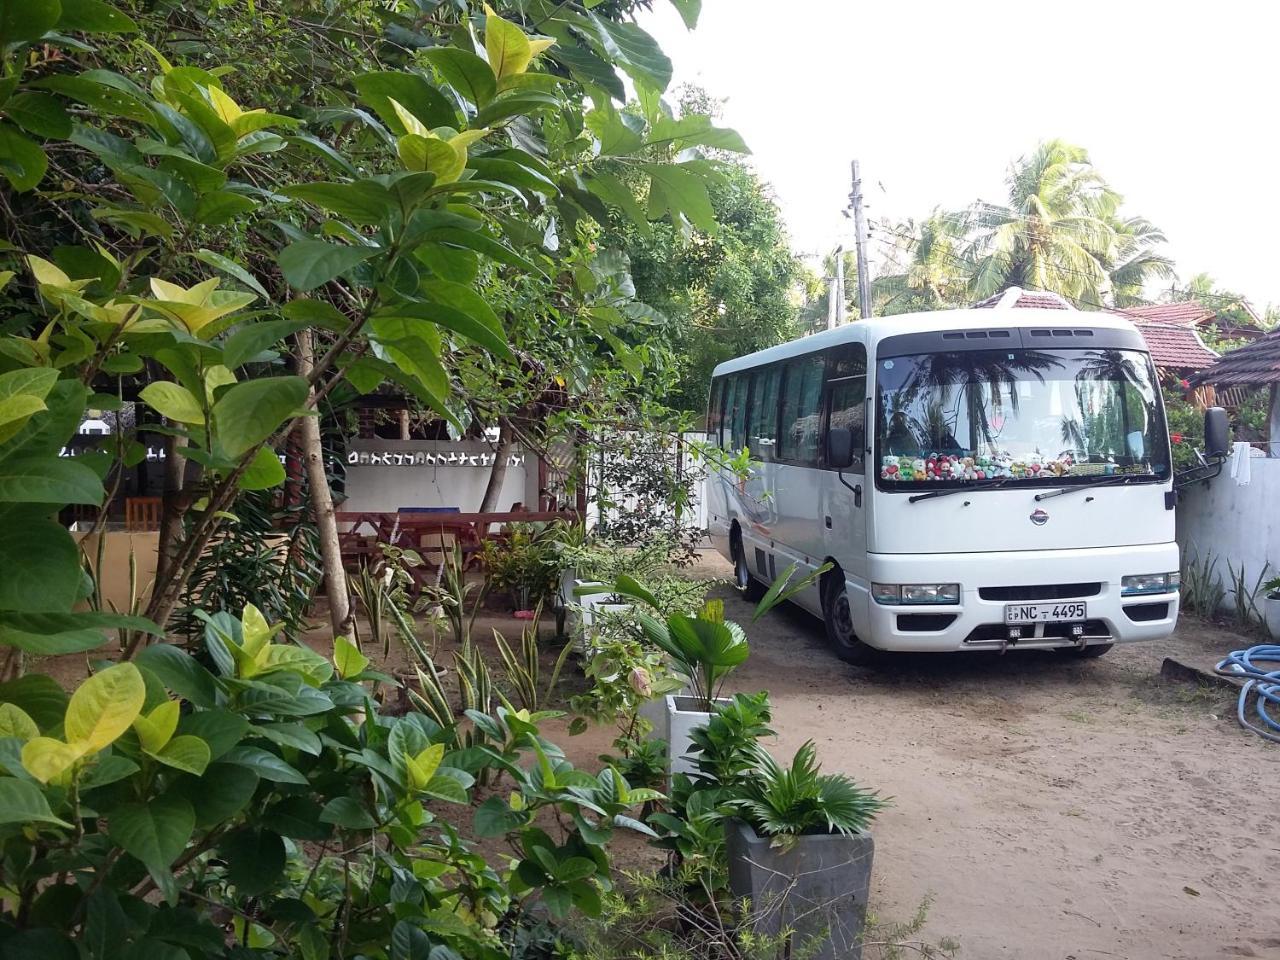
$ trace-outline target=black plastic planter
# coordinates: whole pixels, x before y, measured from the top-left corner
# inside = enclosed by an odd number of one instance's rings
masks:
[[[871,834],[864,832],[849,836],[838,834],[802,835],[788,849],[771,849],[771,838],[759,836],[749,824],[733,818],[725,826],[729,871],[729,886],[735,898],[749,898],[752,923],[759,934],[776,935],[787,929],[793,930],[793,951],[812,960],[859,960],[862,952],[861,941],[867,910],[874,846]]]

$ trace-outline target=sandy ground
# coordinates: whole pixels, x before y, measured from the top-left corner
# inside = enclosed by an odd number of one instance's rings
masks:
[[[872,910],[884,921],[907,919],[925,898],[931,898],[925,936],[957,938],[963,958],[1026,960],[1110,957],[1182,960],[1280,956],[1280,747],[1238,729],[1232,701],[1212,692],[1160,682],[1159,666],[1166,655],[1204,666],[1248,640],[1189,619],[1168,642],[1117,647],[1099,660],[1079,661],[1047,652],[901,657],[873,671],[846,666],[826,649],[820,623],[794,608],[777,611],[751,626],[749,605],[725,591],[727,615],[745,624],[753,653],[730,682],[740,690],[770,689],[780,738],[773,752],[787,758],[804,739],[814,738],[827,769],[839,769],[895,799],[873,828],[876,849]],[[706,573],[728,576],[718,557],[703,559]]]

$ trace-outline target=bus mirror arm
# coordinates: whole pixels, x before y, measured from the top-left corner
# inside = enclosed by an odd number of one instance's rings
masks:
[[[860,508],[862,504],[862,488],[861,484],[854,485],[849,483],[845,478],[841,470],[837,468],[837,475],[841,483],[854,493],[854,506]]]

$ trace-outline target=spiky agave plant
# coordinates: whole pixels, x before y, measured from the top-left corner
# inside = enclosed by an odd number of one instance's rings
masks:
[[[789,768],[784,768],[765,750],[757,745],[757,767],[754,776],[748,774],[741,783],[738,796],[728,804],[761,834],[775,836],[775,845],[792,843],[802,834],[820,832],[851,834],[864,830],[889,800],[862,788],[844,774],[822,774],[813,741],[808,741],[799,748]]]

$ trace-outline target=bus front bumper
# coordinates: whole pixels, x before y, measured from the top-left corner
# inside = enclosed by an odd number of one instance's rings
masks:
[[[1036,649],[1162,639],[1173,633],[1179,612],[1178,592],[1121,596],[1122,577],[1180,570],[1177,543],[1162,544],[1078,550],[918,555],[868,555],[869,583],[848,582],[856,618],[865,624],[858,637],[873,647],[893,651],[938,652],[970,650]],[[958,583],[961,588],[959,604],[879,604],[870,596],[870,584]],[[1075,600],[1087,604],[1084,620],[1072,622],[1020,624],[1014,632],[1006,622],[1007,605],[1070,603]]]

